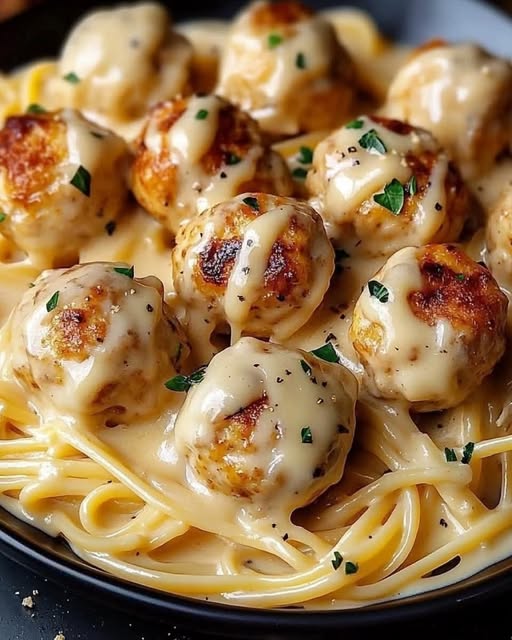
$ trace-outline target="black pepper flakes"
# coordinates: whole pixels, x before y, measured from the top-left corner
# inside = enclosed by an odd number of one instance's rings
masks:
[[[444,518],[441,518],[439,522],[439,523],[442,527],[447,528],[448,526],[448,524]]]
[[[287,376],[288,376],[292,374],[292,372],[287,369],[286,368],[285,373]]]
[[[147,311],[151,313],[152,311],[153,313],[154,309],[152,305],[151,304],[147,304],[146,307]]]
[[[221,170],[220,177],[222,179],[226,179],[227,177],[227,176],[226,172],[222,171]]]
[[[245,301],[245,297],[241,295],[238,295],[237,297],[240,302],[244,302]]]
[[[436,201],[435,206],[436,211],[440,211],[444,208],[442,206],[438,201],[437,203]]]
[[[289,536],[286,532],[282,537],[283,541],[287,541],[289,537]]]
[[[284,379],[280,377],[278,377],[277,376],[276,381],[279,385],[280,383],[284,382]]]

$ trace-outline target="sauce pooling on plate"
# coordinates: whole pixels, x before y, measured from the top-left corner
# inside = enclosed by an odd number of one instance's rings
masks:
[[[232,20],[174,25],[163,7],[150,3],[99,11],[86,16],[70,33],[57,60],[38,61],[0,78],[0,506],[51,535],[64,537],[82,559],[117,576],[172,593],[256,607],[305,606],[317,609],[357,607],[437,588],[473,574],[512,553],[512,412],[508,298],[511,290],[511,64],[470,43],[431,42],[412,52],[386,42],[369,15],[349,8],[316,13],[296,1],[250,3]]]

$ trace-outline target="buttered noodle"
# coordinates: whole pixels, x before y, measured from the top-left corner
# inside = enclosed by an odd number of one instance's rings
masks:
[[[299,311],[277,326],[273,339],[284,346],[308,351],[330,342],[359,383],[356,436],[341,479],[308,505],[291,513],[270,506],[255,513],[245,500],[195,486],[174,437],[174,427],[186,394],[168,392],[157,413],[115,425],[97,424],[94,417],[60,412],[49,399],[27,394],[12,375],[12,325],[8,320],[12,310],[42,270],[2,235],[0,239],[0,347],[2,374],[0,381],[0,506],[53,536],[62,536],[82,559],[120,577],[164,591],[257,607],[274,607],[305,603],[314,608],[355,607],[432,589],[458,581],[512,553],[512,441],[510,404],[511,364],[508,352],[492,373],[460,405],[433,413],[411,414],[405,401],[372,398],[362,387],[363,369],[349,335],[353,307],[363,288],[387,259],[378,250],[336,258],[338,266],[323,301],[309,319]],[[78,258],[81,263],[104,261],[134,265],[136,278],[155,275],[164,283],[166,301],[185,327],[192,347],[187,371],[207,362],[221,348],[201,315],[191,313],[174,289],[171,262],[172,238],[162,225],[135,204],[127,204],[116,222],[115,233],[99,233],[82,244]],[[0,79],[0,108],[3,120],[37,103],[48,108],[84,106],[85,115],[132,141],[142,126],[145,113],[136,99],[129,118],[117,102],[110,111],[102,92],[94,109],[86,92],[74,93],[62,78],[80,58],[79,41],[65,49],[62,60],[37,62]],[[383,99],[383,74],[372,81],[372,71],[389,59],[388,77],[394,76],[400,55],[382,39],[368,15],[347,11],[329,12],[341,39],[345,36],[365,87],[373,86],[376,99]],[[241,333],[257,293],[239,306],[247,265],[257,274],[257,259],[244,249],[226,287],[225,311],[234,341]],[[397,133],[397,154],[383,179],[377,155],[370,166],[354,166],[352,180],[369,181],[368,195],[393,178],[406,182],[411,174],[398,152],[406,156],[411,150]],[[195,55],[212,74],[227,25],[216,23],[214,32],[197,24],[180,29],[194,43],[209,35]],[[509,160],[505,158],[469,185],[489,210],[511,176]],[[289,224],[293,212],[284,207],[254,220],[249,226],[263,252]],[[292,171],[303,166],[297,156],[301,147],[314,148],[329,132],[315,132],[276,143],[273,148],[284,156]],[[396,307],[390,317],[413,342],[428,337]],[[434,357],[423,362],[423,385],[435,380],[440,387],[451,384]],[[283,450],[292,476],[307,473],[300,443]],[[304,425],[315,421],[307,395],[290,400],[283,416],[303,413]],[[475,261],[487,255],[481,230],[464,245]],[[222,182],[201,197],[200,211],[227,197]],[[438,195],[445,157],[436,166],[425,207]],[[189,172],[180,186],[184,202],[201,175]],[[172,134],[177,147],[184,144],[189,124],[185,118]],[[134,24],[124,19],[110,45],[114,49]],[[165,97],[157,84],[141,88],[151,102]],[[198,109],[216,112],[215,98],[198,98]],[[205,141],[183,151],[187,157],[201,158]],[[357,130],[341,130],[348,147],[362,136]],[[232,389],[245,374],[241,362],[234,367]],[[187,58],[186,47],[176,35],[179,61]],[[285,116],[278,112],[262,117],[274,124]],[[194,430],[202,415],[185,414]],[[175,66],[171,81],[185,89]],[[250,168],[245,159],[234,170],[242,174]],[[128,59],[119,81],[133,72]],[[339,194],[325,193],[336,210]],[[409,244],[422,244],[425,237],[412,235]],[[135,80],[143,84],[148,80],[139,68]],[[115,13],[103,25],[110,35]],[[298,181],[294,189],[304,197],[304,185]],[[435,236],[428,219],[425,238]],[[349,113],[355,117],[362,108],[355,103]],[[142,40],[147,35],[142,28],[135,36]],[[444,208],[444,191],[436,204]],[[456,458],[447,459],[446,449]]]

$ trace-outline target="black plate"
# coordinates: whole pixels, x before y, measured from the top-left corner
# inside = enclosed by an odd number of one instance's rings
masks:
[[[325,637],[328,631],[344,632],[375,628],[384,624],[435,615],[477,599],[499,594],[512,587],[512,558],[503,561],[457,584],[408,598],[349,611],[317,612],[297,610],[261,610],[219,605],[167,594],[136,585],[109,575],[88,565],[75,556],[65,543],[55,540],[0,510],[0,551],[24,565],[62,583],[82,591],[84,595],[128,612],[137,612],[154,620],[181,621],[198,631],[228,637],[308,638]],[[476,40],[497,54],[512,57],[512,22],[494,9],[471,0],[386,0],[354,0],[350,3],[369,11],[389,37],[406,42],[418,43],[433,37],[443,37],[449,40]],[[112,2],[97,3],[80,0],[67,3],[49,2],[0,26],[0,66],[4,71],[39,56],[56,54],[70,26],[84,10],[95,4],[116,4]],[[187,2],[167,2],[177,19],[185,18],[231,16],[242,3],[235,0],[225,0],[221,3],[206,0],[187,0]],[[310,0],[308,4],[319,7],[334,6],[336,2]]]

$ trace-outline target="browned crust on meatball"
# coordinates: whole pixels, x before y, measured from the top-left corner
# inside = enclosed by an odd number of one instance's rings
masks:
[[[255,218],[266,213],[271,209],[287,204],[286,199],[270,195],[253,193],[250,197],[254,198],[258,204],[258,210],[243,202],[225,218],[225,237],[212,239],[201,252],[194,273],[196,284],[201,290],[214,292],[225,288],[242,244],[241,238],[247,225]],[[299,282],[307,283],[311,276],[311,261],[309,255],[309,237],[307,232],[298,222],[297,216],[293,216],[290,221],[290,225],[272,247],[264,275],[264,284],[267,297],[276,297],[283,302]]]
[[[403,121],[395,119],[372,115],[372,120],[383,126],[389,130],[399,135],[407,135],[414,131],[415,127]]]
[[[201,160],[202,167],[210,175],[217,173],[221,167],[228,164],[230,157],[235,156],[242,159],[246,156],[251,147],[263,144],[257,123],[247,114],[243,112],[233,105],[227,103],[219,111],[217,132],[213,144]]]
[[[253,27],[260,28],[268,28],[284,26],[289,26],[308,19],[315,13],[313,11],[301,3],[291,0],[283,0],[275,2],[266,2],[256,6],[251,13],[251,23]]]
[[[476,263],[455,245],[429,245],[418,250],[418,263],[422,278],[423,286],[421,290],[411,292],[408,297],[410,308],[417,317],[432,327],[440,320],[447,318],[455,329],[472,329],[474,335],[484,332],[491,333],[502,333],[506,319],[507,299],[499,287],[489,270]]]
[[[231,416],[227,417],[216,426],[214,442],[210,446],[208,457],[210,461],[219,466],[219,470],[224,479],[221,483],[230,489],[230,493],[235,496],[245,498],[250,498],[259,493],[264,479],[264,470],[259,467],[253,467],[250,471],[229,459],[230,454],[236,454],[240,452],[249,453],[257,451],[253,442],[258,421],[261,415],[268,407],[267,398],[265,394],[261,398],[242,408]],[[280,433],[276,427],[274,440],[278,440]],[[216,481],[211,478],[210,484],[213,489]]]
[[[90,355],[91,349],[104,342],[108,328],[103,307],[103,303],[107,295],[103,286],[98,285],[93,287],[80,306],[71,306],[57,311],[51,316],[49,329],[43,344],[51,349],[56,358],[60,360],[74,360],[81,363]]]
[[[29,114],[18,116],[12,116],[8,118],[5,125],[0,131],[0,168],[6,172],[6,180],[12,198],[19,201],[25,205],[40,199],[40,195],[46,191],[54,180],[54,169],[65,157],[67,150],[65,133],[66,125],[53,114]]]

